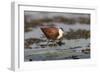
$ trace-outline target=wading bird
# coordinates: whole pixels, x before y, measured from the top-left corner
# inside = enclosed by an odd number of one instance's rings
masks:
[[[50,27],[42,27],[41,29],[44,34],[48,40],[47,44],[47,46],[49,42],[51,41],[55,42],[53,43],[55,44],[61,45],[62,44],[61,41],[63,37],[64,32],[63,29],[63,28]]]

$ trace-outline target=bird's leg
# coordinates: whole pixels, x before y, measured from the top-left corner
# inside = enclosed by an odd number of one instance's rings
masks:
[[[47,47],[49,44],[50,40],[47,41]]]
[[[53,43],[53,46],[55,46],[55,40]]]
[[[59,40],[55,40],[54,42],[54,46],[57,46],[57,41]]]

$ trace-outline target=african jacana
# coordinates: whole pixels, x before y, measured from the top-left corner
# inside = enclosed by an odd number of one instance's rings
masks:
[[[42,31],[48,40],[48,41],[47,45],[51,39],[53,41],[55,42],[56,40],[56,44],[58,40],[60,42],[63,37],[64,32],[62,28],[50,27],[44,27],[40,29],[42,30]]]

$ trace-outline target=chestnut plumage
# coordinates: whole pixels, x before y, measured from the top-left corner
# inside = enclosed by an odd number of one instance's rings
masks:
[[[52,41],[59,40],[63,37],[64,32],[63,32],[62,28],[52,27],[45,27],[40,29],[42,30],[42,31],[48,40],[54,40]]]

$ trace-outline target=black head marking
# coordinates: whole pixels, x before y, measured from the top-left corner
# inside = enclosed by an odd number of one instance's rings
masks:
[[[61,26],[60,29],[64,31],[64,30]]]

